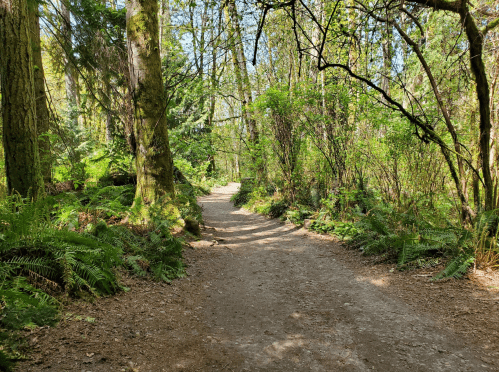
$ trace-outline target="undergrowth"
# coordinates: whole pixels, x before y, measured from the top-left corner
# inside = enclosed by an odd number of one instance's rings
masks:
[[[0,204],[0,326],[4,351],[0,352],[0,370],[8,370],[8,361],[22,358],[25,348],[18,341],[17,332],[28,328],[56,324],[61,306],[72,298],[79,297],[86,299],[113,294],[123,289],[118,280],[118,271],[124,269],[135,275],[162,281],[169,281],[186,275],[182,256],[183,242],[171,234],[172,222],[159,208],[150,207],[148,223],[138,225],[127,222],[134,199],[135,189],[133,185],[124,186],[88,187],[80,192],[66,192],[34,202],[16,196],[3,199]],[[193,218],[202,223],[201,209],[196,202],[196,191],[188,187],[177,187],[178,196],[173,202],[181,218]]]
[[[277,192],[269,196],[263,187],[256,187],[251,184],[246,184],[230,199],[238,206],[243,206],[252,211],[274,218],[279,218],[301,226],[308,220],[307,228],[318,233],[329,233],[346,242],[350,248],[359,249],[366,255],[377,255],[396,264],[398,270],[435,267],[445,263],[445,268],[432,279],[437,280],[447,278],[460,278],[467,273],[470,267],[499,267],[499,247],[497,243],[497,234],[499,217],[497,211],[482,213],[478,215],[472,228],[454,224],[445,217],[445,213],[435,210],[428,210],[416,204],[402,211],[393,206],[388,206],[377,199],[372,191],[349,191],[341,190],[321,200],[316,209],[313,204],[287,203]]]
[[[242,183],[238,191],[231,197],[231,201],[233,202],[236,207],[241,207],[249,202],[251,198],[251,194],[253,190],[254,185],[250,182],[244,182],[246,183]]]

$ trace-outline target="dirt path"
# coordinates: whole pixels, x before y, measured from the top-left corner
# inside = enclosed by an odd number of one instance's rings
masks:
[[[201,199],[207,228],[203,240],[192,244],[197,249],[186,252],[190,277],[168,285],[127,278],[132,290],[115,298],[102,299],[93,304],[76,304],[68,311],[72,314],[55,329],[42,329],[28,337],[35,350],[34,360],[19,365],[19,371],[196,371],[484,371],[497,370],[495,366],[462,342],[460,337],[417,312],[400,299],[384,291],[349,268],[340,260],[335,243],[307,231],[234,208],[228,200],[238,185],[230,184]]]

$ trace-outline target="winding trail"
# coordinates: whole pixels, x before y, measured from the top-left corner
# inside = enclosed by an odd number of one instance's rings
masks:
[[[95,301],[74,303],[66,309],[62,320],[58,326],[27,331],[26,338],[31,348],[30,359],[18,364],[16,371],[138,372],[311,371],[317,372],[354,371],[496,371],[495,359],[488,360],[465,346],[460,337],[448,330],[440,328],[431,320],[419,314],[399,298],[385,291],[348,268],[340,252],[346,252],[331,239],[233,207],[229,197],[237,190],[237,184],[230,184],[199,200],[203,207],[206,226],[201,240],[191,244],[194,248],[185,251],[189,277],[168,284],[124,276],[123,282],[131,291]]]
[[[215,229],[213,235],[220,245],[227,247],[224,268],[209,286],[205,314],[207,321],[213,328],[230,336],[227,346],[231,346],[244,356],[240,371],[366,371],[370,370],[393,371],[475,371],[488,370],[487,366],[466,351],[453,334],[437,328],[433,322],[418,315],[406,305],[383,294],[374,285],[358,279],[329,253],[330,241],[325,241],[318,235],[233,207],[229,200],[237,184],[231,184],[201,199],[206,225]]]

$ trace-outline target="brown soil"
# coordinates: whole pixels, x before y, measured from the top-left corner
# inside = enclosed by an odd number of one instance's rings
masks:
[[[484,371],[499,370],[499,281],[490,273],[480,272],[462,281],[429,282],[430,270],[390,272],[394,265],[376,263],[357,252],[346,249],[329,237],[317,235],[289,224],[284,224],[233,207],[229,200],[238,184],[230,184],[201,199],[206,225],[202,239],[185,252],[189,275],[187,279],[176,280],[171,285],[124,277],[124,283],[132,291],[91,303],[76,303],[65,310],[65,318],[56,328],[40,328],[27,336],[33,349],[32,360],[18,364],[18,371],[245,371]]]

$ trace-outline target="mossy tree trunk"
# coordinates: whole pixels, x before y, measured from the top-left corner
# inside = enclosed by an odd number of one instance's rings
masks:
[[[51,183],[52,158],[49,138],[44,135],[49,133],[49,113],[47,105],[47,100],[45,88],[45,81],[40,41],[40,29],[38,8],[37,3],[30,6],[30,10],[31,41],[33,49],[34,83],[34,90],[36,105],[36,120],[40,161],[41,165],[41,172],[45,183]]]
[[[158,5],[157,0],[128,0],[127,5],[127,28],[129,63],[131,88],[134,104],[134,130],[136,146],[137,188],[136,196],[141,198],[145,203],[152,203],[166,194],[174,195],[173,172],[173,163],[169,144],[162,76],[159,44]]]
[[[29,13],[26,0],[1,0],[0,7],[0,67],[2,102],[3,118],[3,142],[4,146],[8,194],[17,193],[24,197],[28,196],[35,199],[43,194],[43,181],[40,170],[37,136],[35,95],[34,85],[33,52],[30,35],[31,31]]]

